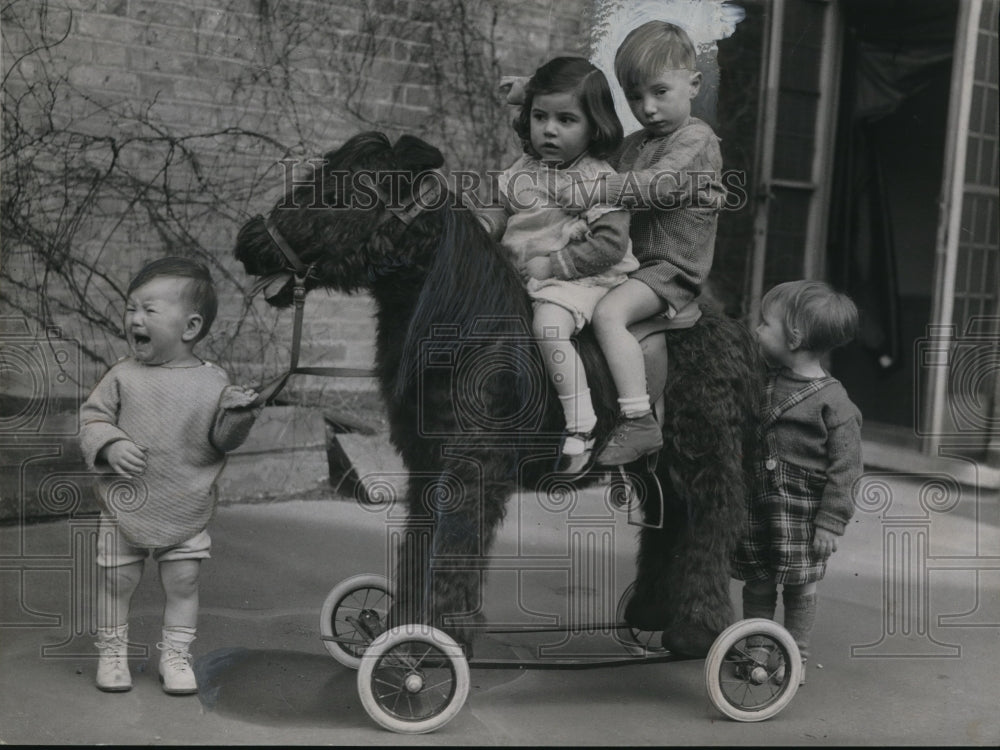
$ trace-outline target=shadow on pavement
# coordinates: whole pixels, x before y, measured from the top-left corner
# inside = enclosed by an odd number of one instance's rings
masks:
[[[356,673],[316,654],[277,650],[253,650],[242,648],[229,648],[214,651],[196,660],[194,666],[200,688],[199,697],[206,711],[229,716],[249,722],[271,726],[292,725],[355,727],[369,724],[369,720],[360,704],[357,688]]]

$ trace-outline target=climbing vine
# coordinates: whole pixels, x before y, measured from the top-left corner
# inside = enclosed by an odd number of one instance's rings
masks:
[[[237,227],[268,205],[280,188],[279,161],[311,159],[360,129],[380,129],[392,138],[406,131],[440,144],[452,168],[497,169],[513,151],[505,104],[494,94],[503,71],[501,30],[520,10],[513,0],[430,0],[420,3],[360,0],[346,8],[340,3],[219,0],[210,8],[191,9],[193,49],[173,53],[161,23],[123,15],[128,6],[119,3],[121,18],[147,62],[107,70],[107,81],[87,79],[77,58],[88,39],[81,35],[80,14],[52,0],[9,0],[0,6],[3,39],[2,128],[0,213],[2,314],[22,316],[40,328],[59,324],[78,341],[93,370],[99,371],[122,352],[121,313],[127,281],[143,262],[159,255],[175,254],[198,258],[210,267],[223,303],[219,321],[203,345],[206,355],[250,377],[273,366],[265,357],[281,357],[284,336],[276,313],[245,300],[247,281],[229,255]],[[177,79],[187,86],[186,99],[170,88]]]

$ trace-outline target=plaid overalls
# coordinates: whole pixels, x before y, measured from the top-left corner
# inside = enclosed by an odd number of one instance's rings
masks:
[[[788,396],[779,404],[772,406],[774,381],[770,379],[765,391],[765,413],[758,429],[767,449],[766,457],[754,466],[753,493],[748,510],[747,530],[734,558],[734,576],[745,581],[770,580],[783,584],[797,585],[822,580],[827,562],[812,552],[813,523],[819,508],[827,478],[819,472],[786,462],[778,455],[773,426],[783,413],[836,381],[832,376],[814,380]]]

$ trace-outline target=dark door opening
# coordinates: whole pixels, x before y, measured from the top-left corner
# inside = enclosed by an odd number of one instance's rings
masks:
[[[898,428],[897,433],[914,437],[917,376],[914,356],[916,342],[925,336],[930,321],[944,154],[958,4],[949,1],[901,2],[893,0],[844,3],[845,42],[828,249],[828,278],[856,299],[863,319],[856,343],[835,352],[831,366],[861,410],[868,425],[879,424]]]

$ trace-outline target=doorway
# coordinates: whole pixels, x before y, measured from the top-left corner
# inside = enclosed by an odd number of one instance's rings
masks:
[[[952,64],[957,20],[957,4],[948,0],[905,2],[898,0],[850,0],[842,4],[844,40],[826,271],[831,282],[854,297],[862,314],[858,340],[833,354],[832,370],[864,414],[866,426],[916,443],[916,409],[921,395],[914,390],[921,384],[915,369],[915,349],[931,321],[940,194],[943,176]]]

